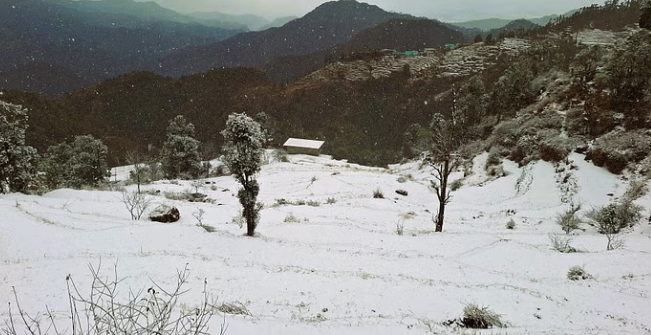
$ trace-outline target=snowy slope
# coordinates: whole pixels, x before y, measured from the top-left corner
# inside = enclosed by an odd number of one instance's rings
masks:
[[[509,329],[476,332],[485,334],[651,334],[651,261],[651,228],[645,223],[626,235],[626,248],[606,252],[606,239],[590,227],[575,235],[573,245],[585,252],[565,255],[550,249],[548,233],[563,233],[553,219],[572,202],[590,206],[602,205],[625,192],[627,182],[584,161],[579,154],[570,157],[577,169],[561,171],[549,163],[539,162],[523,168],[505,161],[507,176],[492,181],[482,173],[485,154],[476,159],[474,174],[468,177],[449,205],[443,234],[434,234],[431,218],[437,207],[436,196],[429,188],[430,170],[415,163],[383,169],[362,167],[324,157],[290,156],[291,163],[273,163],[264,167],[259,178],[261,186],[260,200],[266,204],[256,238],[243,237],[244,230],[230,221],[238,214],[237,185],[231,177],[212,178],[215,187],[203,190],[216,204],[195,204],[156,197],[156,203],[172,203],[181,210],[181,220],[173,225],[130,220],[117,192],[58,190],[40,197],[13,194],[0,197],[0,305],[11,301],[11,286],[16,286],[23,308],[29,312],[45,311],[45,305],[63,315],[67,309],[65,276],[71,274],[80,286],[88,288],[90,276],[87,266],[101,263],[108,276],[116,263],[125,288],[141,289],[151,286],[150,277],[163,286],[174,285],[176,270],[188,266],[191,272],[185,303],[199,302],[204,277],[212,294],[227,302],[239,301],[247,305],[253,316],[228,316],[229,334],[416,334],[434,331],[444,334],[463,333],[440,325],[444,321],[459,317],[465,304],[472,303],[489,306],[509,323]],[[565,278],[568,268],[582,264],[596,279],[573,283]],[[180,191],[190,188],[190,181],[175,185],[163,182],[145,186],[145,190]],[[196,226],[192,213],[199,208],[205,209],[205,222],[218,230],[211,234]],[[280,198],[290,201],[318,201],[321,206],[273,205]],[[645,196],[637,202],[649,209],[651,196]],[[373,191],[379,188],[387,199],[373,199]],[[403,237],[395,233],[398,221],[405,225]],[[518,225],[510,231],[504,226],[511,217]],[[406,197],[394,193],[398,189],[409,191]],[[283,222],[291,214],[298,222]],[[214,318],[213,330],[218,329],[219,317]],[[336,204],[325,204],[328,198],[336,198]],[[8,311],[0,310],[0,318],[5,319]],[[410,175],[402,184],[397,178]]]

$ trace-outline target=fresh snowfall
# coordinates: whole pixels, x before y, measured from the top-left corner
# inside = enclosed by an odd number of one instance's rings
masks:
[[[431,168],[414,162],[382,169],[360,166],[322,156],[289,155],[290,162],[272,162],[264,166],[258,179],[261,189],[259,200],[265,204],[255,238],[243,236],[246,229],[237,224],[240,205],[236,196],[239,186],[231,176],[204,179],[202,190],[215,203],[197,203],[165,199],[163,193],[193,190],[192,181],[164,181],[142,186],[153,193],[154,204],[166,203],[179,208],[181,219],[174,223],[156,223],[145,218],[132,221],[118,191],[60,189],[40,196],[9,194],[0,196],[0,319],[9,319],[8,302],[16,313],[14,289],[22,310],[32,316],[49,312],[65,326],[70,311],[66,277],[71,276],[81,291],[89,293],[92,277],[89,267],[100,268],[100,277],[112,278],[116,272],[121,280],[119,297],[128,298],[129,291],[147,290],[155,283],[163,288],[174,288],[178,271],[188,268],[190,275],[178,308],[191,308],[207,294],[217,302],[235,304],[248,311],[243,314],[217,314],[210,320],[210,332],[218,335],[223,321],[228,325],[227,334],[545,334],[651,334],[651,228],[646,220],[651,203],[649,194],[635,201],[646,209],[644,221],[621,234],[625,246],[607,252],[607,238],[587,222],[570,234],[575,253],[563,253],[553,250],[550,235],[565,237],[556,217],[572,205],[582,204],[581,214],[623,196],[631,181],[588,163],[581,154],[570,154],[569,163],[555,164],[539,161],[523,167],[505,160],[503,178],[488,177],[484,169],[488,153],[475,158],[471,173],[454,172],[452,180],[463,178],[463,186],[452,193],[443,233],[435,233],[432,217],[439,205],[429,181],[434,179]],[[486,307],[500,315],[507,328],[465,329],[447,321],[459,319],[468,303]],[[582,266],[592,278],[572,282],[566,275],[572,266]],[[204,211],[202,222],[215,228],[214,233],[196,225],[199,209]],[[127,179],[127,167],[117,171]],[[374,193],[382,193],[385,198],[374,198]],[[516,226],[505,227],[512,219]]]

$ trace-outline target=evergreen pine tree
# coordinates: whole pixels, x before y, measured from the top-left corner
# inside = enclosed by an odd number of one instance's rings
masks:
[[[27,110],[19,106],[0,101],[0,193],[5,193],[17,191],[25,191],[31,182],[35,179],[36,175],[35,162],[38,158],[37,150],[32,147],[25,144],[25,132],[28,126],[28,119]]]
[[[194,138],[194,133],[195,129],[193,123],[188,123],[182,115],[179,115],[170,121],[167,131],[167,139],[162,148],[161,153],[161,161],[163,172],[166,178],[172,179],[177,178],[198,178],[201,171],[201,161],[199,151],[199,141]]]

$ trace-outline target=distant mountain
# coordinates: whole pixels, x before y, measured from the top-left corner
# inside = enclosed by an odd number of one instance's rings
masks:
[[[390,49],[403,51],[414,50],[422,50],[426,48],[434,48],[453,43],[462,43],[465,39],[463,33],[449,28],[444,24],[435,20],[423,19],[394,19],[362,31],[351,38],[348,42],[304,56],[289,56],[279,57],[271,61],[265,68],[267,75],[280,82],[291,82],[299,79],[306,75],[323,67],[325,59],[334,60],[355,52],[370,51],[375,51],[383,49]]]
[[[151,68],[155,72],[166,75],[178,76],[201,72],[218,67],[231,67],[238,66],[261,67],[274,57],[296,55],[305,55],[346,42],[356,34],[361,31],[392,19],[413,19],[413,16],[387,12],[376,6],[349,0],[342,0],[323,4],[303,17],[292,21],[279,28],[274,28],[259,32],[253,32],[241,34],[222,42],[207,46],[187,48],[164,58],[157,67]]]
[[[124,73],[150,67],[161,57],[173,51],[191,46],[211,44],[232,36],[240,32],[203,26],[197,23],[187,23],[153,20],[142,20],[137,17],[116,13],[87,12],[75,9],[71,3],[36,0],[2,0],[0,4],[0,78],[0,88],[7,87],[51,94],[58,94]],[[168,13],[159,6],[149,4],[154,13]],[[117,0],[128,7],[133,1]],[[109,6],[112,2],[102,1],[102,6]],[[89,6],[82,2],[78,6]]]
[[[117,14],[134,16],[142,20],[151,21],[168,21],[182,23],[193,23],[195,21],[188,17],[169,9],[163,7],[154,2],[136,2],[132,0],[103,0],[95,1],[82,0],[78,1],[59,1],[58,3],[79,11],[89,13],[96,13]]]
[[[483,30],[489,30],[501,28],[507,25],[507,24],[513,20],[495,18],[476,20],[471,21],[461,22],[457,22],[451,23],[460,27],[469,28],[475,28]]]
[[[233,30],[246,31],[250,30],[247,25],[239,23],[234,20],[227,19],[221,20],[214,18],[202,18],[185,15],[163,7],[154,2],[138,2],[131,0],[101,0],[97,1],[83,0],[74,1],[68,0],[57,0],[61,4],[82,12],[124,15],[137,18],[140,21],[157,21],[172,22],[190,24],[199,24],[205,26]]]
[[[284,17],[281,17],[276,19],[270,23],[264,26],[258,28],[257,30],[261,31],[277,27],[281,27],[286,24],[298,18],[299,17],[293,16],[288,16]]]
[[[504,27],[508,24],[512,22],[518,20],[495,18],[491,18],[487,19],[475,20],[470,21],[460,22],[455,22],[451,24],[466,28],[475,28],[480,29],[485,31],[489,31],[495,29],[499,29]],[[537,25],[543,26],[560,16],[555,14],[553,15],[549,15],[538,18],[525,19]],[[568,12],[562,15],[566,17],[570,16],[579,11],[580,10],[576,9]]]
[[[246,27],[249,31],[257,31],[261,27],[265,26],[271,23],[270,21],[266,19],[259,16],[247,14],[248,15],[232,15],[219,12],[195,12],[188,15],[203,22],[223,22]]]

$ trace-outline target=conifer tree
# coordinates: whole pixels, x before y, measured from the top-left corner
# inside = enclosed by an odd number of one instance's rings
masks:
[[[36,175],[35,162],[38,158],[37,150],[32,147],[25,144],[25,133],[28,126],[28,119],[27,110],[20,106],[0,101],[0,193],[5,193],[26,190],[30,183],[35,179]]]
[[[170,121],[167,131],[167,139],[162,148],[161,153],[161,161],[162,167],[165,177],[170,179],[179,178],[189,179],[190,178],[198,178],[201,171],[201,161],[199,151],[199,141],[194,138],[195,134],[195,128],[192,123],[188,123],[182,115],[178,115]]]

